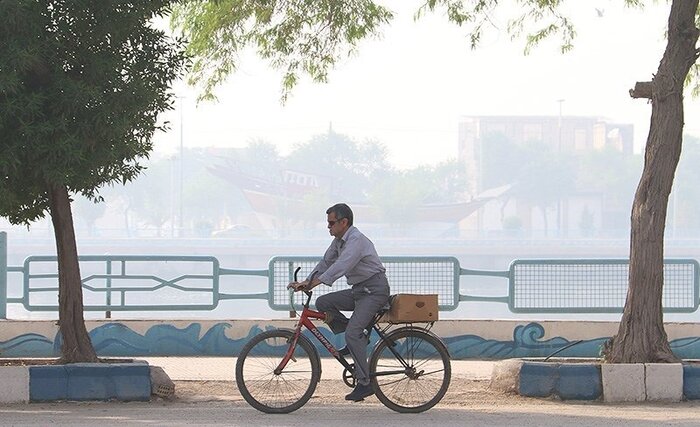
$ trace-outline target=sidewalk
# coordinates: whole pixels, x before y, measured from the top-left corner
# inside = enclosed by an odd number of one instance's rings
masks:
[[[161,366],[171,379],[175,381],[234,381],[236,358],[202,357],[147,357],[137,359],[146,360],[151,366]],[[496,361],[462,360],[451,360],[452,377],[470,380],[490,380],[492,371]],[[322,379],[342,379],[343,367],[333,358],[322,358]]]

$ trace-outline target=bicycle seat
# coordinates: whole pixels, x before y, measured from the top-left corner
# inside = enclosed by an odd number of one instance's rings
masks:
[[[385,305],[379,310],[377,314],[380,316],[386,313],[390,310],[392,301],[395,297],[395,295],[390,295],[389,299]]]
[[[382,317],[390,311],[391,305],[392,302],[395,296],[396,295],[390,295],[389,299],[385,305],[381,308],[380,309],[375,316],[374,320],[372,324],[374,324],[378,322]]]

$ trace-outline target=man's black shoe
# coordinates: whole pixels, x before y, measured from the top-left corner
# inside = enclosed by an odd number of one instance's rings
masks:
[[[346,401],[347,400],[356,402],[364,400],[364,398],[370,396],[374,394],[373,388],[371,384],[364,385],[358,384],[351,393],[345,396]]]

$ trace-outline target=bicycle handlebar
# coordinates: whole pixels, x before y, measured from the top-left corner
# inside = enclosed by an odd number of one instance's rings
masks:
[[[306,303],[305,302],[304,307],[308,308],[309,306],[311,297],[313,293],[312,291],[304,289],[301,290],[308,296]],[[294,281],[298,283],[298,274],[301,269],[301,267],[297,267],[294,272]],[[315,277],[317,273],[317,272],[314,271],[310,277],[309,279],[309,283],[311,283]]]

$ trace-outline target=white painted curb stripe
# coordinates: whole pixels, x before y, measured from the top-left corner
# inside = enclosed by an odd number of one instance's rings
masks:
[[[0,387],[0,403],[25,403],[29,401],[29,368],[26,366],[2,366],[0,369],[0,380],[2,383],[2,387]]]

